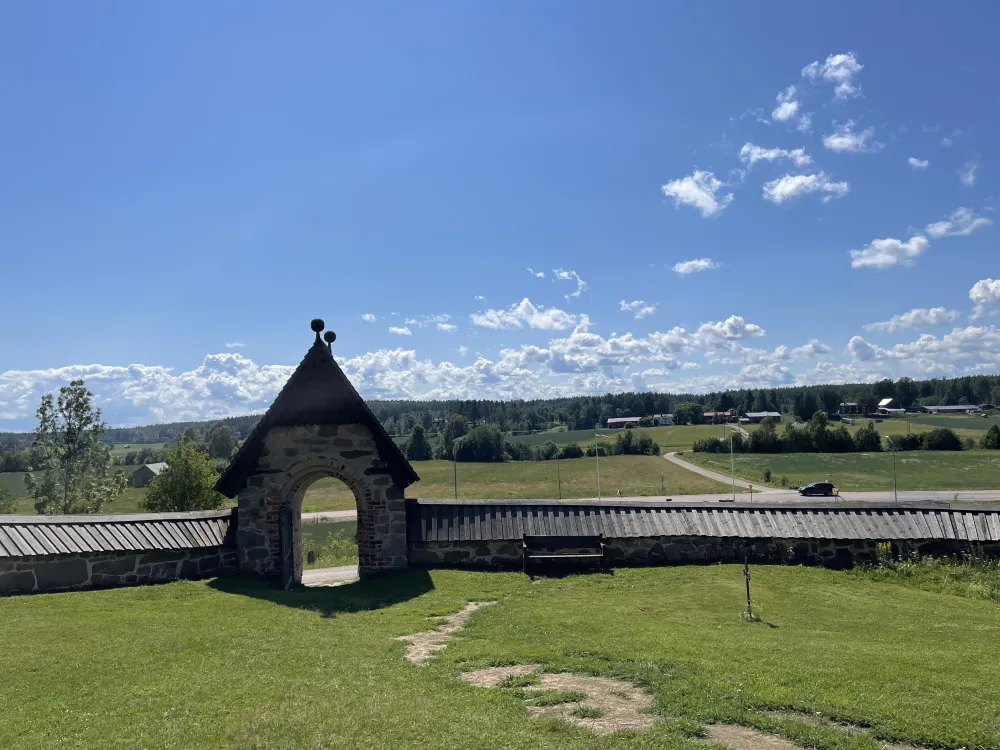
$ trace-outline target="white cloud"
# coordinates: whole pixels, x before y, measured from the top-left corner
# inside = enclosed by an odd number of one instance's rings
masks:
[[[975,185],[977,176],[976,174],[979,165],[973,161],[968,161],[959,173],[960,181],[965,185],[970,187]]]
[[[860,94],[860,86],[856,85],[854,78],[863,68],[853,52],[829,55],[823,64],[815,61],[804,67],[801,72],[802,76],[812,80],[820,78],[835,85],[835,97],[843,99]]]
[[[786,121],[795,117],[800,109],[800,103],[795,99],[796,87],[793,84],[777,94],[776,99],[778,103],[777,107],[773,110],[771,116],[773,120],[780,121]]]
[[[407,326],[399,327],[393,326],[388,328],[388,332],[397,335],[407,336],[411,336],[412,334],[411,330]]]
[[[716,195],[723,186],[722,182],[715,177],[714,173],[701,170],[696,170],[692,175],[672,181],[662,186],[663,193],[667,196],[673,198],[677,207],[683,204],[694,207],[701,211],[703,217],[715,216],[726,208],[733,201],[733,194],[729,193],[721,196]]]
[[[900,265],[907,266],[912,265],[914,259],[923,253],[929,246],[928,240],[924,236],[917,234],[905,242],[892,238],[875,239],[861,250],[850,250],[852,268],[869,268],[882,269]]]
[[[475,301],[485,301],[486,297],[483,295],[476,295],[474,298]]]
[[[892,333],[898,333],[913,328],[951,324],[957,320],[959,315],[957,311],[947,309],[943,307],[917,308],[907,312],[893,316],[890,320],[866,324],[863,328],[867,331],[882,331]]]
[[[802,360],[811,359],[831,351],[831,348],[814,339],[804,345],[792,348],[782,345],[777,347],[771,356],[775,359],[780,360]]]
[[[963,131],[957,128],[953,128],[952,132],[947,136],[942,137],[941,143],[944,147],[949,148],[954,145],[955,139],[962,134]]]
[[[374,323],[377,319],[375,315],[371,313],[366,313],[361,316],[362,320],[367,323]]]
[[[468,347],[464,345],[460,345],[457,351],[462,356],[466,355],[468,351]]]
[[[674,265],[672,270],[679,275],[685,275],[719,268],[721,264],[717,263],[709,258],[700,258],[679,262]]]
[[[811,113],[805,113],[800,116],[796,129],[800,132],[807,133],[811,130],[812,124],[812,117]]]
[[[782,159],[789,159],[797,166],[802,167],[812,163],[811,157],[805,153],[804,149],[800,148],[789,150],[778,148],[766,149],[748,142],[740,149],[740,158],[742,162],[752,167],[757,162],[762,160],[771,162]]]
[[[856,335],[848,342],[847,351],[856,361],[886,363],[889,369],[883,373],[905,372],[918,377],[953,376],[963,370],[969,372],[1000,368],[1000,329],[992,326],[970,326],[965,328],[957,328],[939,337],[929,334],[922,334],[914,341],[884,348],[873,345]]]
[[[225,348],[231,349],[236,348],[244,348],[244,343],[237,341],[225,342]]]
[[[969,296],[975,305],[971,318],[977,319],[987,315],[1000,313],[1000,279],[987,278],[976,282],[970,290]]]
[[[527,297],[506,309],[492,309],[470,315],[470,321],[474,325],[495,330],[521,328],[526,325],[532,329],[553,330],[563,330],[577,324],[579,317],[559,309],[533,305]]]
[[[834,181],[822,171],[814,174],[802,175],[785,174],[781,177],[764,184],[762,194],[765,199],[777,204],[811,193],[824,193],[824,202],[846,195],[849,191],[849,185],[846,181],[840,182]]]
[[[457,326],[453,324],[444,322],[437,322],[436,325],[437,329],[446,332],[452,332],[456,330]]]
[[[536,272],[530,267],[526,269],[529,273],[537,278],[544,278],[545,276],[544,271],[540,271]]]
[[[758,325],[746,322],[741,316],[732,315],[724,321],[702,324],[694,333],[691,340],[694,345],[700,348],[709,349],[715,349],[722,343],[763,336],[766,332]]]
[[[922,170],[928,168],[929,164],[929,160],[924,159],[922,160],[912,156],[907,159],[908,163],[912,168]]]
[[[562,269],[553,269],[555,280],[563,280],[574,281],[577,286],[575,291],[564,296],[568,300],[574,297],[579,297],[588,287],[587,283],[581,279],[575,271]]]
[[[636,300],[629,302],[621,299],[620,306],[620,311],[634,313],[635,319],[641,319],[656,312],[656,304],[647,304],[641,300]]]
[[[870,127],[858,132],[853,131],[855,124],[854,120],[849,120],[841,125],[834,124],[835,129],[833,133],[823,136],[823,144],[827,149],[835,152],[860,153],[869,153],[881,150],[885,144],[872,140],[874,133],[874,127]]]
[[[975,216],[973,209],[965,207],[960,207],[951,214],[948,219],[930,224],[926,227],[926,231],[932,238],[939,238],[949,236],[967,236],[979,229],[991,225],[993,221],[987,217]]]

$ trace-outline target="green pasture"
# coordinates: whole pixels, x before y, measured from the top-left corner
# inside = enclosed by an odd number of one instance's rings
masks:
[[[1000,636],[1000,608],[992,602],[872,580],[863,574],[810,568],[754,566],[753,599],[764,623],[746,623],[739,615],[746,605],[742,565],[634,569],[532,581],[520,574],[415,569],[377,580],[334,587],[285,591],[239,577],[92,592],[34,595],[0,599],[0,736],[5,750],[64,748],[103,750],[297,749],[302,748],[637,749],[700,750],[705,725],[720,721],[756,727],[815,750],[877,750],[890,741],[930,748],[1000,749],[1000,665],[992,654]],[[651,729],[599,736],[553,719],[531,718],[519,690],[475,688],[457,678],[465,670],[510,664],[538,664],[545,671],[617,677],[648,690],[657,722]],[[457,639],[424,667],[403,660],[406,645],[394,638],[434,627],[428,616],[455,612],[472,600],[497,602],[475,613]],[[816,724],[817,715],[868,727],[868,737]]]
[[[735,454],[735,468],[737,476],[751,482],[761,481],[764,470],[770,468],[772,476],[771,485],[777,486],[782,476],[786,476],[793,487],[816,481],[832,481],[841,492],[891,490],[893,486],[892,453],[872,453],[819,454],[815,453],[781,454]],[[895,454],[898,490],[977,490],[1000,489],[1000,451],[976,451],[953,452],[923,451],[899,452]],[[730,455],[687,452],[681,458],[725,474],[730,472]]]
[[[358,559],[355,521],[303,521],[301,531],[303,561],[305,568],[321,568],[357,564]],[[316,562],[308,563],[306,559],[310,551],[316,552]]]

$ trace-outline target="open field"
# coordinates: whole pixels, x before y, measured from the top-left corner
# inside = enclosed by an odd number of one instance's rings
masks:
[[[777,486],[781,476],[787,476],[792,487],[815,481],[827,481],[827,474],[841,492],[891,490],[893,486],[891,453],[876,453],[817,454],[813,453],[783,454],[736,454],[735,461],[737,476],[750,481],[761,481],[762,472],[769,467],[772,473],[771,486]],[[898,490],[964,490],[1000,488],[1000,451],[977,451],[954,452],[916,451],[895,453]],[[730,458],[728,454],[712,454],[688,452],[683,455],[683,459],[725,474],[730,473]]]
[[[301,533],[304,567],[309,568],[333,567],[354,564],[358,562],[355,521],[322,521],[314,522],[304,521]],[[310,565],[305,558],[310,550],[317,554],[316,562]]]
[[[35,510],[31,500],[27,497],[23,479],[24,472],[2,472],[0,476],[0,486],[9,490],[19,498],[18,506],[16,510],[17,514],[34,514]],[[119,497],[101,512],[106,513],[130,513],[145,512],[140,503],[146,489],[127,487]],[[128,477],[139,467],[135,466],[121,466],[114,469],[121,469]]]
[[[882,739],[938,747],[999,748],[1000,665],[985,654],[1000,637],[1000,609],[991,602],[880,583],[853,574],[791,567],[754,567],[753,590],[759,612],[771,626],[741,622],[744,583],[741,565],[637,569],[532,582],[519,574],[413,570],[379,581],[289,592],[234,578],[95,592],[27,596],[0,600],[0,670],[5,676],[0,698],[0,732],[6,748],[322,748],[701,748],[695,740],[707,722],[726,721],[766,729],[818,750],[877,750]],[[545,669],[617,677],[647,688],[658,723],[649,730],[602,736],[552,720],[530,718],[517,691],[476,688],[456,679],[459,672],[489,665],[532,663]],[[423,668],[403,660],[405,645],[393,637],[428,629],[427,616],[455,612],[471,600],[498,602],[475,613],[459,637]],[[760,710],[790,708],[870,725],[872,737],[850,736],[831,727],[762,714]]]
[[[496,499],[556,498],[560,495],[557,471],[561,480],[561,494],[562,498],[597,497],[596,458],[582,458],[559,461],[554,461],[457,464],[459,498]],[[658,456],[612,456],[600,459],[601,487],[603,497],[613,497],[619,488],[624,496],[655,496],[726,492],[725,486],[669,463]],[[426,461],[412,463],[421,480],[406,490],[407,497],[424,498],[448,498],[454,496],[453,463],[445,461]],[[354,508],[354,497],[342,482],[332,479],[321,479],[306,491],[302,511],[337,510]]]
[[[147,448],[155,450],[162,450],[166,445],[165,441],[160,443],[116,443],[110,453],[114,456],[123,456],[131,452],[137,452],[143,448]]]

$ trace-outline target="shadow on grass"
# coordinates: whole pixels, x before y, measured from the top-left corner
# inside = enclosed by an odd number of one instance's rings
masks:
[[[376,578],[337,586],[296,587],[287,591],[268,581],[246,576],[235,575],[217,578],[209,583],[209,587],[224,593],[261,599],[285,606],[318,612],[324,617],[334,617],[338,614],[375,610],[413,599],[434,589],[433,582],[427,570],[409,569]]]

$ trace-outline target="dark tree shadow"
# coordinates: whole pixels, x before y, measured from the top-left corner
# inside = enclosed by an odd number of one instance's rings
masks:
[[[334,617],[338,614],[375,610],[413,599],[434,589],[433,582],[427,570],[413,568],[363,581],[358,581],[337,586],[298,586],[286,591],[266,579],[240,575],[220,577],[210,582],[209,587],[224,593],[261,599],[285,606],[318,612],[324,617]]]

